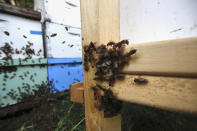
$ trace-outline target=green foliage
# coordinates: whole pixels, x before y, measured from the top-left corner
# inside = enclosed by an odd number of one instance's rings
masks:
[[[34,7],[34,0],[14,0],[14,1],[16,5],[17,6],[29,9],[33,9]],[[0,2],[8,4],[10,4],[9,0],[0,0]]]
[[[65,98],[57,99],[51,98],[49,102],[48,100],[50,99],[43,99],[43,100],[39,105],[39,106],[32,108],[34,109],[29,112],[25,112],[27,113],[20,114],[16,117],[9,118],[2,120],[0,118],[0,130],[5,131],[46,131],[85,131],[85,121],[84,104],[74,103],[70,101],[70,96],[69,91]]]

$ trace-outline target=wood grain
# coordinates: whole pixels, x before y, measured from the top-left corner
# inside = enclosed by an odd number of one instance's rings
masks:
[[[129,74],[153,75],[158,75],[175,76],[196,77],[197,77],[197,37],[193,37],[195,38],[186,38],[182,39],[170,40],[154,42],[139,44],[131,44],[130,46],[137,49],[137,53],[136,54],[130,61],[129,65],[124,68],[123,72]],[[126,48],[129,49],[130,47]]]
[[[97,45],[103,44],[106,43],[111,40],[118,41],[119,41],[120,37],[120,19],[119,12],[120,14],[119,4],[119,0],[81,0],[81,9],[82,31],[82,37],[83,41],[82,42],[83,46],[88,44],[92,41],[97,43]],[[116,131],[120,131],[121,129],[121,120],[120,115],[113,118],[109,118],[109,119],[104,118],[104,114],[103,111],[99,111],[94,107],[94,103],[96,103],[97,102],[93,100],[93,93],[91,89],[90,90],[90,86],[95,85],[95,81],[92,80],[95,72],[92,68],[91,70],[87,71],[89,72],[84,71],[84,86],[85,104],[86,126],[86,130],[89,131],[107,131],[111,130]]]
[[[157,107],[170,110],[179,111],[190,113],[197,113],[197,78],[190,78],[170,77],[148,76],[147,76],[126,75],[125,79],[122,81],[116,81],[116,82],[113,88],[113,92],[116,94],[117,98],[121,100],[135,103],[142,104],[150,106]],[[134,82],[134,78],[144,78],[148,80],[148,84],[137,84]]]
[[[73,102],[84,103],[84,91],[83,82],[79,82],[81,83],[75,83],[70,85],[70,100]]]
[[[39,12],[28,9],[18,7],[2,3],[0,3],[0,12],[2,12],[14,15],[23,17],[32,19],[37,20],[41,20],[41,13]]]

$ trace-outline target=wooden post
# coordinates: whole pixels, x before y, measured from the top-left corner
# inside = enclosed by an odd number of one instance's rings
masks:
[[[120,15],[119,0],[81,0],[81,10],[82,32],[82,37],[83,41],[82,42],[83,46],[90,43],[91,41],[97,43],[97,46],[101,44],[105,44],[110,41],[112,40],[116,42],[120,40]],[[90,86],[95,85],[95,81],[92,80],[95,72],[92,68],[87,73],[84,69],[84,88],[85,104],[86,126],[86,130],[89,131],[120,131],[121,129],[121,119],[120,115],[112,118],[104,118],[104,114],[103,111],[98,111],[94,106],[95,101],[93,99],[93,94],[92,90],[89,89]]]

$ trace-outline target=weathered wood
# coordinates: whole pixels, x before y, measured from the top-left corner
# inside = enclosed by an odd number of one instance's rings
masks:
[[[84,103],[84,91],[83,82],[79,82],[81,83],[75,83],[70,85],[70,100],[73,102]]]
[[[97,45],[103,44],[109,42],[107,41],[113,40],[117,42],[120,38],[120,19],[119,12],[120,14],[119,4],[119,0],[81,0],[81,9],[82,31],[82,40],[83,38],[82,44],[84,45],[88,44],[92,41],[97,43]],[[113,118],[108,119],[104,118],[104,114],[103,111],[99,111],[94,107],[94,103],[96,103],[97,102],[93,100],[93,93],[91,89],[89,87],[93,85],[95,85],[95,81],[92,80],[95,71],[92,69],[88,72],[84,71],[84,86],[85,104],[86,126],[86,130],[89,131],[107,131],[111,130],[116,131],[120,131],[121,129],[121,122],[120,115]]]
[[[133,75],[126,75],[125,79],[122,81],[116,81],[116,82],[113,88],[113,91],[117,98],[121,100],[135,103],[142,104],[150,106],[157,107],[170,110],[179,111],[190,113],[197,113],[197,78],[188,78],[172,77],[150,76],[140,76],[140,78],[144,78],[149,82],[146,84],[138,84],[134,82],[134,78],[139,78],[139,76]],[[107,86],[107,82],[105,85]]]
[[[195,38],[188,38],[172,40],[153,42],[141,44],[131,44],[132,47],[137,49],[137,53],[136,54],[130,61],[129,65],[124,68],[123,72],[125,73],[132,74],[153,75],[159,75],[176,76],[197,77],[197,37],[193,37]]]
[[[188,113],[197,113],[197,78],[188,78],[172,77],[146,76],[126,75],[125,80],[123,81],[116,81],[116,83],[114,87],[113,88],[114,94],[121,100],[135,103],[142,104],[155,107],[160,108],[177,111],[180,111]],[[135,77],[136,78],[144,78],[149,82],[146,84],[138,84],[134,82]],[[108,86],[106,82],[105,84],[107,86]]]
[[[41,20],[41,13],[39,12],[28,9],[23,8],[10,5],[2,3],[0,3],[0,12],[2,12],[14,15],[23,17],[32,19],[37,20]]]

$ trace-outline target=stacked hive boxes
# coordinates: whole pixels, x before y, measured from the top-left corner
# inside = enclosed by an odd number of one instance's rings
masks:
[[[41,30],[42,30],[41,24],[39,20],[35,20],[16,15],[11,15],[5,12],[0,12],[0,108],[8,105],[17,103],[21,97],[21,93],[30,93],[34,90],[37,90],[36,86],[43,84],[47,84],[48,79],[47,78],[47,59],[44,59],[44,54],[42,34]]]
[[[48,63],[48,77],[50,84],[51,89],[55,91],[60,91],[64,90],[69,89],[69,85],[73,83],[80,82],[83,80],[82,58],[81,43],[81,31],[80,26],[81,28],[80,19],[80,1],[78,0],[60,0],[56,1],[52,0],[48,0],[44,1],[44,19],[46,20],[45,25],[45,37],[47,53]],[[53,7],[58,7],[56,8]]]

